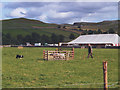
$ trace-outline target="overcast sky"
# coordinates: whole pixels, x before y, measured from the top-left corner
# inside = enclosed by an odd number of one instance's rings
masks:
[[[23,17],[26,18],[39,20],[48,23],[59,23],[57,24],[67,23],[71,24],[75,22],[99,22],[105,20],[117,20],[118,18],[118,3],[116,2],[2,2],[2,4],[0,4],[0,7],[2,7],[2,17],[0,14],[0,19],[4,19],[17,18]]]

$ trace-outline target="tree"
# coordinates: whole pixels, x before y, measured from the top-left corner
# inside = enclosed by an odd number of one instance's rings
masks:
[[[9,33],[5,34],[4,33],[2,37],[3,45],[8,45],[8,44],[12,45],[17,43],[17,42],[16,38],[11,37],[11,34]]]
[[[5,40],[6,44],[12,44],[12,38],[10,34],[8,33],[5,35],[6,41]]]
[[[66,29],[66,26],[63,26],[64,29]]]
[[[17,44],[23,44],[23,37],[20,33],[18,36],[17,34]]]
[[[109,33],[105,31],[104,33],[103,31],[103,34],[107,34]]]
[[[102,34],[102,33],[101,29],[98,29],[97,33],[98,31],[98,34]]]
[[[59,42],[59,38],[53,33],[51,36],[51,42],[54,43],[58,43]]]
[[[3,45],[7,45],[8,43],[8,39],[7,39],[5,34],[2,34],[2,43]]]
[[[64,40],[64,36],[62,35],[57,36],[59,37],[59,42],[65,41]]]
[[[60,24],[59,26],[58,24],[58,28],[61,28]]]
[[[82,35],[86,35],[87,34],[87,30],[83,30],[81,34]]]
[[[94,30],[93,32],[94,34],[98,34],[98,31]]]
[[[71,33],[69,37],[71,39],[75,39],[75,37],[73,33]]]
[[[94,31],[90,30],[89,29],[88,34],[93,34],[93,32]]]
[[[32,32],[31,37],[32,37],[32,41],[33,43],[40,42],[41,42],[41,37],[38,33],[34,32]]]
[[[26,35],[24,38],[24,43],[29,42],[30,44],[32,39],[31,35]]]
[[[82,32],[81,35],[86,35],[86,33],[84,32]]]
[[[114,28],[110,28],[107,32],[110,34],[114,34],[116,32],[112,29]]]
[[[41,43],[44,43],[42,44],[46,43],[50,43],[50,37],[46,36],[47,35],[42,35],[41,38]]]

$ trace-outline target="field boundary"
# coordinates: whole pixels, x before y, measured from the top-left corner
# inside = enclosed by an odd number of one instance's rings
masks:
[[[81,83],[77,83],[75,84],[70,84],[60,85],[63,86],[69,86],[82,85],[94,85],[92,84],[104,85],[104,83],[85,83],[87,84]],[[109,82],[111,83],[107,83],[109,84],[108,87],[110,87],[118,84],[118,82]],[[56,85],[47,85],[50,86],[58,86]],[[45,86],[40,86],[43,87],[47,87]],[[112,85],[111,86],[111,84],[112,84]]]
[[[101,87],[101,88],[104,88],[104,83],[86,83],[86,84],[83,83],[75,83],[75,84],[65,84],[65,85],[61,85],[61,86],[76,86],[76,85],[94,85],[97,84],[97,85],[103,85],[103,87]],[[46,88],[46,87],[54,87],[54,86],[58,86],[58,85],[45,85],[45,86],[41,86],[41,87],[17,87],[17,88]],[[109,84],[108,87],[114,86],[113,86],[118,84],[118,82],[110,82],[110,83],[108,83]],[[100,88],[100,87],[99,88]]]

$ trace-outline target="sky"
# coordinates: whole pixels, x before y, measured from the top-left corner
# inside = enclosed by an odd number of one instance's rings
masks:
[[[6,19],[19,18],[23,18],[34,19],[42,21],[48,23],[66,24],[65,23],[71,24],[75,22],[100,22],[106,20],[117,20],[118,18],[118,2],[80,2],[76,0],[71,2],[65,2],[62,0],[57,1],[59,2],[47,2],[44,0],[46,2],[36,2],[38,1],[30,2],[22,2],[24,1],[18,2],[21,0],[3,0],[5,1],[0,3],[0,7],[2,7],[2,15],[0,15],[0,19]]]

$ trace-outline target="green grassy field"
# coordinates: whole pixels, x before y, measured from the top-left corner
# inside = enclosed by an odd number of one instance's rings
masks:
[[[2,51],[2,87],[5,88],[25,87],[40,88],[103,88],[103,67],[102,62],[104,61],[108,61],[108,84],[109,88],[114,88],[119,87],[117,83],[118,81],[118,50],[116,49],[93,49],[93,54],[94,58],[86,58],[87,56],[87,49],[85,49],[75,48],[75,55],[74,60],[63,61],[57,60],[59,61],[44,61],[43,58],[43,50],[55,50],[56,48],[30,48],[25,48],[21,49],[13,48],[9,47],[11,48],[3,48]],[[20,54],[24,55],[24,59],[16,59],[16,54]]]

